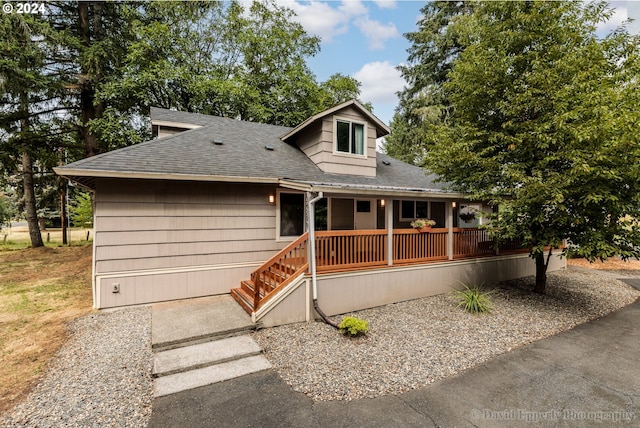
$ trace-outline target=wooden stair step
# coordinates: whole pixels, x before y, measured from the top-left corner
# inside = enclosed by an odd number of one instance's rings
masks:
[[[235,288],[231,290],[231,295],[240,305],[250,316],[253,312],[253,300],[254,298],[252,294],[247,293],[244,289],[240,287],[241,288]]]
[[[249,295],[253,296],[255,293],[255,285],[252,280],[244,280],[242,281],[241,282],[241,288],[246,291]]]

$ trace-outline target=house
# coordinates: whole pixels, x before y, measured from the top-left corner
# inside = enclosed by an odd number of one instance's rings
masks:
[[[329,315],[446,292],[462,283],[505,280],[534,274],[534,263],[514,241],[497,248],[484,230],[478,228],[484,206],[467,201],[463,194],[447,191],[421,169],[376,152],[376,140],[390,132],[387,126],[355,99],[328,109],[291,128],[154,108],[150,111],[155,139],[56,168],[56,172],[95,193],[93,279],[94,307],[105,308],[229,293],[257,320],[268,326],[312,319],[314,297]],[[429,233],[420,233],[409,225],[414,218],[432,218],[436,223]],[[549,270],[564,268],[564,260],[554,256]]]

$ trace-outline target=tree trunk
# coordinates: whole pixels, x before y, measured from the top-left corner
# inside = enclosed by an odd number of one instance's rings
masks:
[[[534,292],[541,294],[546,294],[546,287],[547,277],[546,273],[547,269],[547,265],[545,261],[544,253],[536,253],[535,256],[536,274]]]
[[[28,225],[31,244],[33,248],[44,246],[38,222],[33,175],[33,169],[31,157],[25,149],[22,154],[22,166],[23,184],[25,204],[26,213],[26,217]]]
[[[100,152],[98,139],[96,135],[89,130],[89,123],[92,119],[101,118],[105,108],[104,103],[95,103],[95,82],[101,81],[101,76],[99,65],[94,64],[94,69],[90,71],[89,63],[81,63],[80,90],[80,101],[81,117],[80,134],[85,146],[85,156],[88,157],[94,156]],[[94,40],[99,40],[103,36],[102,21],[102,15],[103,11],[100,2],[94,2],[80,1],[78,4],[78,21],[80,37],[85,48],[89,48],[92,44]],[[89,6],[92,6],[93,16],[93,22],[91,19]],[[92,35],[92,21],[93,23],[93,38]]]

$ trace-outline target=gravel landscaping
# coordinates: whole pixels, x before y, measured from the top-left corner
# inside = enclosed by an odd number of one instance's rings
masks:
[[[370,321],[370,331],[366,337],[351,339],[343,337],[331,327],[319,322],[302,323],[262,330],[252,334],[280,375],[294,390],[304,393],[315,400],[348,400],[399,393],[421,387],[474,366],[498,354],[571,328],[578,324],[603,316],[635,301],[640,293],[610,276],[584,270],[568,270],[549,274],[548,295],[542,296],[531,293],[533,277],[490,286],[493,309],[491,314],[473,316],[460,309],[451,294],[432,297],[365,310],[350,314]],[[151,415],[153,395],[151,337],[151,308],[137,307],[89,314],[70,323],[70,339],[54,358],[41,381],[27,398],[0,419],[1,427],[77,427],[100,426],[135,427],[146,426]]]
[[[400,393],[421,387],[479,364],[496,355],[558,333],[590,320],[598,318],[633,302],[640,296],[640,292],[610,277],[590,271],[566,270],[548,274],[547,295],[532,294],[533,277],[490,286],[493,309],[491,314],[473,316],[463,311],[451,294],[431,297],[360,311],[350,314],[369,321],[370,331],[366,337],[351,339],[340,336],[332,327],[320,322],[302,323],[261,330],[252,336],[263,348],[266,356],[279,374],[291,387],[315,400],[348,400]]]
[[[153,395],[151,337],[151,312],[149,307],[137,307],[90,314],[75,320],[69,325],[70,339],[58,353],[49,366],[45,375],[26,400],[0,419],[0,427],[83,427],[102,426],[135,427],[146,426],[151,414]]]

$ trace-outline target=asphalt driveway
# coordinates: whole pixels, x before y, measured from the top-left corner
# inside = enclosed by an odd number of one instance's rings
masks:
[[[150,427],[440,427],[599,426],[640,426],[640,300],[615,313],[502,355],[458,375],[401,395],[350,401],[314,402],[302,394],[293,391],[271,370],[160,398],[154,401]]]

